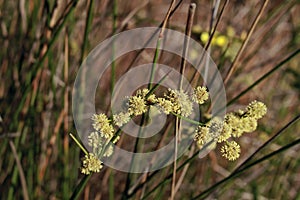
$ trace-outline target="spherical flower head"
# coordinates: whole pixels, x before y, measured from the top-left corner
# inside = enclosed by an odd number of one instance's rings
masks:
[[[223,122],[220,118],[216,117],[212,118],[207,124],[208,127],[209,125],[209,130],[210,134],[214,139],[219,138],[217,137],[221,134],[223,126]]]
[[[217,139],[218,144],[219,143],[223,142],[227,140],[231,137],[232,130],[230,126],[226,123],[224,123],[222,129],[222,130]]]
[[[169,100],[167,100],[163,98],[158,98],[157,101],[157,105],[158,105],[160,110],[164,113],[168,115],[169,113],[173,111],[173,105],[171,101]]]
[[[223,157],[224,157],[230,161],[233,161],[237,159],[238,158],[239,158],[241,150],[240,147],[240,145],[234,141],[229,141],[231,142],[226,142],[226,144],[224,144],[221,148],[221,152]]]
[[[196,129],[194,137],[194,142],[195,140],[199,148],[201,148],[208,142],[212,139],[209,134],[209,127],[205,126],[200,126]]]
[[[181,115],[185,117],[187,117],[192,113],[193,107],[192,103],[187,94],[186,93],[182,91],[169,89],[169,94],[164,96],[167,98],[166,99],[171,101],[173,105],[173,112]]]
[[[255,118],[247,117],[242,117],[240,120],[240,125],[242,128],[244,132],[252,132],[256,130],[257,126],[257,120]]]
[[[90,147],[97,148],[102,144],[102,142],[99,136],[99,133],[97,132],[92,132],[88,137],[88,144]]]
[[[203,43],[207,43],[209,39],[209,33],[207,32],[202,32],[200,38],[200,39]]]
[[[114,132],[114,130],[109,120],[105,114],[95,114],[92,116],[92,120],[94,121],[93,125],[94,129],[100,132],[101,136],[107,138],[111,138],[113,136]]]
[[[100,170],[103,166],[102,167],[102,163],[93,153],[89,153],[87,156],[86,154],[82,161],[81,173],[88,175],[89,174],[92,172],[100,172]]]
[[[129,96],[128,107],[128,113],[131,115],[137,116],[142,114],[146,112],[147,111],[147,107],[146,102],[143,97],[139,96],[131,96],[130,98]]]
[[[192,100],[197,103],[201,105],[202,104],[209,98],[209,93],[207,92],[207,88],[202,86],[199,86],[195,88],[194,89],[192,96]]]
[[[243,133],[244,131],[241,125],[240,121],[240,117],[235,113],[230,113],[226,114],[225,118],[225,122],[231,129],[231,133],[233,137],[240,137]]]
[[[94,121],[93,126],[96,131],[100,131],[103,125],[108,124],[109,124],[109,121],[106,115],[102,113],[100,114],[94,114],[91,119]]]
[[[267,108],[265,104],[261,102],[255,100],[255,101],[252,102],[247,106],[246,111],[246,116],[256,119],[259,119],[263,117],[267,112]]]
[[[125,112],[120,112],[120,113],[113,115],[113,120],[115,125],[120,127],[129,122],[131,118],[130,119],[130,114],[128,112],[124,113]]]
[[[226,36],[222,35],[221,35],[217,37],[216,40],[216,45],[221,46],[219,47],[223,47],[226,46],[228,42],[228,38]]]

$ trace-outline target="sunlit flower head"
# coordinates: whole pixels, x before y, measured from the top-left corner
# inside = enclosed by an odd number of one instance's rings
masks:
[[[195,140],[199,148],[201,148],[212,139],[209,134],[209,127],[205,126],[200,126],[196,129],[194,137],[194,142]]]
[[[102,163],[93,153],[89,153],[87,156],[86,154],[82,161],[81,173],[88,175],[89,174],[92,172],[100,172],[100,171],[103,166],[102,167]]]
[[[146,102],[143,97],[139,96],[131,96],[130,98],[129,96],[128,105],[128,113],[131,115],[137,116],[142,114],[146,112],[147,111],[147,107]]]
[[[224,35],[219,35],[221,36],[217,36],[216,41],[215,41],[218,46],[222,47],[226,46],[228,42],[228,38]]]
[[[131,118],[130,119],[130,115],[127,111],[127,113],[121,112],[120,113],[113,115],[113,118],[114,124],[120,127],[129,122]]]
[[[223,126],[223,122],[220,118],[216,117],[212,118],[207,124],[208,127],[209,125],[209,130],[210,134],[214,139],[218,138],[222,131]]]
[[[233,137],[240,137],[243,133],[244,131],[242,127],[241,128],[240,118],[237,114],[233,113],[228,113],[227,115],[226,113],[225,119],[225,123],[230,127],[232,132],[231,133]]]
[[[256,101],[253,101],[247,106],[246,111],[246,116],[256,119],[259,119],[263,117],[267,112],[267,108],[265,104],[261,102],[254,100]]]
[[[242,117],[240,120],[240,125],[244,132],[252,132],[256,130],[257,126],[257,120],[255,118],[247,117]]]
[[[209,97],[209,93],[207,92],[207,88],[202,86],[199,86],[195,88],[192,95],[192,100],[197,103],[199,104],[203,104]]]
[[[221,148],[221,150],[222,156],[231,161],[233,161],[237,159],[238,158],[239,158],[241,150],[240,147],[240,145],[234,141],[228,141],[230,142],[226,142]]]
[[[92,117],[93,122],[94,120],[93,126],[95,130],[99,131],[101,136],[107,138],[111,138],[113,136],[114,132],[114,130],[110,123],[110,121],[105,114],[94,114]]]
[[[101,145],[102,142],[99,136],[99,133],[97,132],[92,132],[88,137],[88,145],[91,147],[96,148],[100,147],[98,146]]]
[[[193,107],[191,99],[190,101],[188,94],[183,91],[169,89],[169,92],[166,96],[165,94],[166,99],[172,102],[173,108],[173,112],[177,114],[179,114],[185,117],[187,117],[192,113]]]
[[[227,140],[231,137],[232,130],[230,126],[226,123],[223,123],[223,125],[222,130],[217,139],[218,144],[219,143],[223,142]]]
[[[171,101],[169,100],[167,100],[163,98],[158,98],[157,100],[157,104],[159,107],[160,111],[161,111],[166,114],[171,114],[169,113],[173,111],[173,105]]]

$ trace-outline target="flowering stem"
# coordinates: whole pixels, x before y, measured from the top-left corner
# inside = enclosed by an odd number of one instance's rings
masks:
[[[87,156],[88,154],[88,152],[87,151],[75,137],[72,133],[69,133],[70,136],[80,148]]]
[[[172,113],[173,115],[180,118],[185,121],[189,122],[196,125],[205,125],[203,123],[190,119],[183,116],[175,113],[173,111]]]

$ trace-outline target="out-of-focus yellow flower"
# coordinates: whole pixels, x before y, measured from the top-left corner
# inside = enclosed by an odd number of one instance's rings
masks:
[[[222,35],[221,35],[217,37],[215,42],[216,44],[217,45],[221,47],[225,47],[226,46],[228,42],[228,38],[226,36]]]
[[[202,30],[201,26],[199,25],[194,25],[192,28],[192,32],[195,33],[200,34]]]
[[[247,32],[246,31],[242,31],[241,36],[240,35],[241,40],[245,40],[247,36]]]
[[[209,38],[209,33],[207,32],[202,32],[200,38],[201,41],[205,44],[208,42]]]
[[[228,26],[227,29],[227,35],[230,39],[231,38],[235,37],[236,34],[234,28],[232,26]]]

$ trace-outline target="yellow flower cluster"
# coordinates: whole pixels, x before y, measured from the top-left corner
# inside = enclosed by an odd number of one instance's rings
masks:
[[[93,122],[94,120],[93,126],[95,130],[100,132],[101,136],[105,138],[111,138],[113,136],[114,132],[114,130],[111,124],[110,125],[110,121],[105,114],[94,114],[92,117]]]
[[[197,103],[201,105],[202,104],[207,100],[208,100],[209,96],[206,88],[207,87],[199,86],[195,88],[192,95],[192,100]]]
[[[197,87],[194,91],[194,93],[189,95],[182,91],[169,89],[167,95],[166,93],[162,99],[161,97],[157,98],[155,94],[151,94],[148,89],[137,90],[136,94],[127,98],[127,110],[113,115],[111,120],[104,114],[94,114],[91,118],[93,122],[92,124],[95,131],[88,136],[88,144],[94,151],[84,157],[81,170],[82,173],[87,174],[94,172],[99,172],[102,166],[101,161],[97,158],[102,156],[107,157],[111,156],[113,152],[113,146],[108,142],[116,143],[120,137],[116,135],[113,125],[120,127],[129,122],[132,116],[138,116],[148,111],[151,106],[157,105],[161,111],[167,114],[173,113],[187,117],[192,113],[193,105],[193,101],[202,104],[208,99],[208,93],[205,87]]]
[[[92,172],[100,172],[100,170],[103,166],[102,167],[102,163],[93,153],[89,153],[87,156],[86,154],[82,161],[81,173],[88,175],[89,174]]]
[[[129,112],[125,113],[123,112],[121,112],[118,114],[113,115],[113,120],[115,124],[115,125],[120,127],[129,122],[131,118],[130,119],[130,114]]]
[[[228,43],[228,37],[224,35],[218,34],[212,38],[211,44],[214,45],[221,47],[225,47]],[[203,43],[207,43],[209,39],[209,37],[210,37],[208,32],[202,32],[200,38],[200,39]]]
[[[233,141],[226,141],[226,143],[221,147],[221,151],[222,155],[223,156],[229,160],[232,161],[237,160],[235,159],[239,158],[240,154],[241,151],[240,146],[237,142]]]
[[[185,117],[188,117],[192,112],[193,107],[192,102],[189,98],[189,97],[186,93],[182,91],[169,89],[168,92],[170,93],[166,94],[165,95],[165,99],[171,102],[172,104],[172,112],[181,115]]]
[[[208,98],[208,93],[206,87],[198,87],[194,89],[193,93],[189,95],[189,94],[183,91],[179,90],[168,89],[168,93],[164,94],[164,97],[158,97],[154,94],[149,94],[149,90],[147,89],[138,90],[134,96],[128,97],[128,112],[130,116],[137,116],[142,114],[146,112],[149,108],[149,106],[157,105],[162,112],[166,114],[175,113],[182,116],[187,117],[192,113],[193,107],[193,101],[199,104],[203,104]],[[121,122],[119,123],[115,122],[116,125],[121,124],[127,123],[129,117],[125,113],[121,115],[116,115],[115,119]]]
[[[240,146],[234,141],[229,141],[230,137],[236,138],[242,136],[243,133],[248,132],[252,132],[256,130],[257,126],[257,120],[261,118],[266,114],[267,110],[266,105],[261,102],[253,101],[247,107],[245,111],[241,110],[237,112],[233,112],[226,114],[224,122],[217,118],[211,119],[205,126],[201,126],[197,128],[195,132],[194,139],[199,147],[199,148],[203,148],[205,144],[213,140],[215,144],[216,143],[225,143],[221,148],[221,152],[224,157],[231,161],[235,160],[239,157],[240,153]]]

